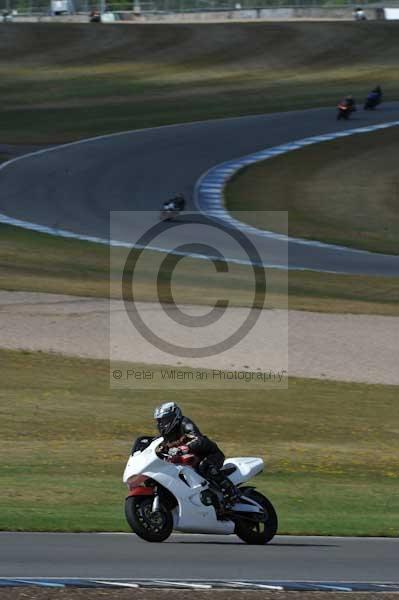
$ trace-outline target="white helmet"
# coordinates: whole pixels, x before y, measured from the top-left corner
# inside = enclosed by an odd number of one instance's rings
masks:
[[[158,430],[162,436],[168,435],[181,421],[183,416],[180,407],[176,403],[172,402],[168,402],[163,404],[155,409],[154,413],[154,417],[157,421]]]

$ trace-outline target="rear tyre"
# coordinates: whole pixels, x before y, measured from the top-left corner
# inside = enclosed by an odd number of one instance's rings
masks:
[[[245,495],[255,501],[263,507],[266,516],[264,521],[256,523],[250,520],[242,519],[236,523],[235,532],[238,537],[248,544],[255,545],[263,545],[268,543],[276,534],[278,527],[278,520],[276,512],[271,502],[263,495],[255,490],[251,489],[245,491]]]
[[[159,506],[159,510],[154,513],[152,512],[153,496],[129,496],[125,502],[125,513],[127,521],[134,532],[141,538],[149,542],[161,542],[167,539],[173,531],[173,517],[171,511],[161,503]]]

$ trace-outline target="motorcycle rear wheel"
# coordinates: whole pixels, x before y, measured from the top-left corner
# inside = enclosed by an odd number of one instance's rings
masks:
[[[278,518],[275,510],[271,502],[262,494],[252,489],[245,491],[245,495],[261,505],[266,513],[268,519],[263,522],[257,523],[245,519],[241,519],[236,523],[235,532],[239,538],[248,544],[255,545],[266,545],[275,535],[278,528]]]
[[[173,531],[173,517],[171,511],[160,503],[157,513],[152,513],[153,496],[129,496],[125,502],[125,513],[127,521],[134,533],[146,541],[151,542],[161,542],[167,539]]]

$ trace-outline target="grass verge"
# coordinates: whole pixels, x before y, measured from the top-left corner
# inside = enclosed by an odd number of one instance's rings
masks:
[[[346,92],[364,97],[370,86],[382,81],[386,95],[392,99],[399,96],[397,69],[399,54],[397,42],[398,24],[394,22],[340,23],[286,23],[177,24],[150,24],[133,26],[76,24],[0,24],[0,90],[2,101],[0,124],[3,142],[55,143],[123,130],[197,120],[332,105]]]
[[[391,129],[318,144],[264,161],[241,171],[233,178],[226,191],[226,204],[232,212],[245,210],[249,222],[258,227],[275,230],[270,223],[262,221],[262,211],[289,210],[289,233],[293,236],[390,254],[399,254],[399,213],[398,209],[399,183],[396,158],[399,148],[399,127]]]
[[[68,240],[0,224],[0,289],[23,291],[32,291],[100,297],[120,297],[118,277],[122,268],[124,252],[121,251],[119,264],[117,251],[114,276],[110,286],[109,263],[109,251],[106,246],[73,240]],[[343,313],[399,315],[399,280],[394,278],[336,275],[307,272],[290,272],[288,278],[288,304],[290,309]],[[213,304],[219,298],[228,298],[232,305],[245,306],[253,301],[253,275],[251,270],[244,266],[229,265],[229,274],[220,274],[206,261],[186,258],[180,262],[173,276],[173,292],[175,300],[180,303]],[[149,302],[157,298],[154,277],[164,254],[146,252],[140,261],[135,279],[135,298]],[[267,270],[268,292],[265,306],[285,308],[287,304],[287,273],[276,270]]]
[[[399,525],[399,449],[398,436],[399,410],[397,387],[292,379],[288,390],[267,390],[256,386],[245,394],[228,391],[184,390],[169,389],[147,392],[109,389],[109,366],[106,361],[82,360],[41,353],[0,351],[0,374],[8,389],[0,390],[0,472],[2,493],[0,499],[0,530],[43,530],[56,531],[126,530],[123,514],[124,489],[120,479],[133,437],[152,431],[152,408],[158,403],[170,400],[178,401],[209,435],[217,440],[228,455],[258,455],[266,458],[266,473],[257,478],[257,484],[275,503],[280,516],[280,533],[396,536]]]

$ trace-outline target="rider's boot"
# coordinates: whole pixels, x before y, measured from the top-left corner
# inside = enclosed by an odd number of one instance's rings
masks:
[[[232,483],[230,479],[229,479],[219,472],[214,478],[214,480],[218,485],[223,494],[224,502],[226,506],[232,506],[238,499],[240,494],[237,487]]]

